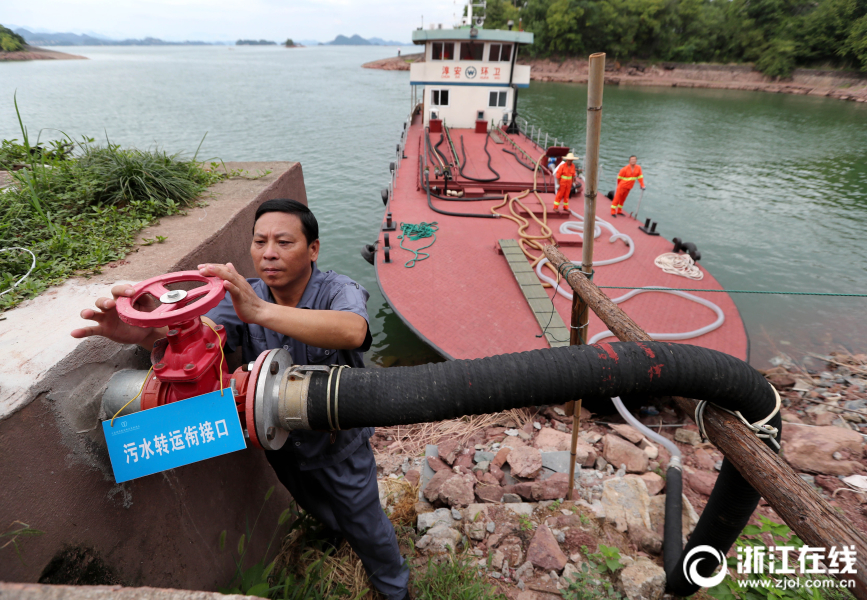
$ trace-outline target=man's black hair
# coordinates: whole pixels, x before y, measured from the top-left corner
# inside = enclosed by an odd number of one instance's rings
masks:
[[[630,158],[637,158],[637,156],[635,155],[632,155],[628,158],[632,159]]]
[[[280,212],[297,215],[301,221],[302,229],[306,239],[308,246],[319,238],[319,229],[317,219],[307,206],[295,200],[289,199],[272,199],[266,201],[259,206],[255,214],[254,223],[254,232],[255,230],[255,224],[262,215],[269,212]]]

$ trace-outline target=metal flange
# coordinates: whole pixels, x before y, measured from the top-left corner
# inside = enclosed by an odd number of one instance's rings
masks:
[[[279,415],[279,407],[280,383],[284,374],[292,365],[292,358],[289,352],[281,348],[277,348],[260,357],[256,364],[261,360],[261,365],[256,373],[255,394],[253,405],[254,414],[255,432],[259,445],[266,450],[278,450],[284,445],[288,438],[288,432],[280,422]],[[254,434],[248,430],[252,441]]]

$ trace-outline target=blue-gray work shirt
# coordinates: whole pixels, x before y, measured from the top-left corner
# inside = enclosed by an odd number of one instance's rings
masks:
[[[225,349],[230,353],[241,347],[244,363],[252,362],[264,351],[282,347],[290,352],[294,364],[321,365],[347,365],[354,368],[364,368],[363,352],[369,349],[372,340],[369,328],[363,346],[353,350],[339,350],[309,346],[292,338],[257,325],[244,323],[238,317],[233,307],[231,296],[227,293],[223,300],[205,315],[226,328],[227,338]],[[329,432],[295,430],[291,433],[287,442],[279,452],[292,452],[301,470],[325,467],[339,462],[348,456],[366,439],[373,435],[374,428],[357,428],[334,433],[334,443]],[[331,271],[321,272],[314,261],[310,279],[297,306],[301,309],[348,311],[359,315],[369,322],[366,304],[369,294],[364,288],[350,278]],[[260,299],[274,303],[270,288],[260,279],[246,279]]]

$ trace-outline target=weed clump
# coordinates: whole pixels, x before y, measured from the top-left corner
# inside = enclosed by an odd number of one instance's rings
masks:
[[[100,146],[90,137],[76,143],[68,137],[45,148],[31,144],[26,129],[18,116],[24,141],[4,140],[0,146],[0,169],[8,170],[13,182],[0,192],[0,311],[8,309],[73,275],[96,274],[107,263],[123,258],[132,247],[137,233],[161,217],[180,213],[192,206],[207,187],[237,173],[217,172],[218,163],[211,163],[210,171],[194,157],[187,160],[159,149],[143,150],[124,148],[110,142]],[[35,255],[35,265],[27,278],[20,280],[31,266],[33,259],[26,249]]]

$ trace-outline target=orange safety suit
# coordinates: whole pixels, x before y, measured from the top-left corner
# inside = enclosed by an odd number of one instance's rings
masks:
[[[563,161],[555,170],[554,176],[557,181],[559,186],[554,203],[554,210],[557,211],[562,200],[565,211],[569,212],[569,196],[576,174],[576,169],[573,163]]]
[[[625,200],[637,180],[643,190],[645,186],[641,167],[637,165],[633,166],[627,165],[620,170],[617,179],[617,187],[615,195],[611,205],[611,215],[623,214],[623,207]]]

